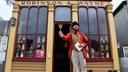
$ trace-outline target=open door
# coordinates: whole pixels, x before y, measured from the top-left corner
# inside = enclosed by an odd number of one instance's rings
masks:
[[[70,72],[70,60],[68,58],[68,54],[69,46],[66,48],[64,48],[65,41],[60,38],[58,32],[59,34],[59,29],[58,24],[55,24],[54,33],[54,50],[53,54],[54,52],[53,65],[53,72]],[[70,24],[63,24],[62,31],[65,35],[66,34],[70,31]]]

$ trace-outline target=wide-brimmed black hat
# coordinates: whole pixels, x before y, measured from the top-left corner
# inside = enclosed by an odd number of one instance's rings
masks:
[[[79,24],[75,21],[71,24],[71,28],[73,28],[74,25],[78,25],[79,27]]]

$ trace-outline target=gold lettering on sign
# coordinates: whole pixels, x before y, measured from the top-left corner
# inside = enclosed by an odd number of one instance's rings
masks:
[[[45,5],[45,3],[46,2],[42,1],[38,4]]]
[[[67,5],[71,5],[71,2],[69,1],[67,1]]]
[[[20,1],[20,5],[25,6],[38,5],[46,6],[47,5],[52,5],[50,4],[55,5],[69,5],[73,4],[73,1]],[[102,6],[106,3],[102,1],[103,2],[97,1],[76,1],[79,6]]]

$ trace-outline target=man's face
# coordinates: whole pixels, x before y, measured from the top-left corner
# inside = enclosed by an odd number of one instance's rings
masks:
[[[79,30],[79,26],[78,25],[74,25],[73,27],[73,31],[74,30],[78,31]]]

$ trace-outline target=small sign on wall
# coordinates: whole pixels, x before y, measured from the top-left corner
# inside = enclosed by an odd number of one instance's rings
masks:
[[[6,61],[5,60],[6,52],[7,48],[8,38],[7,36],[2,36],[0,43],[0,62]]]

